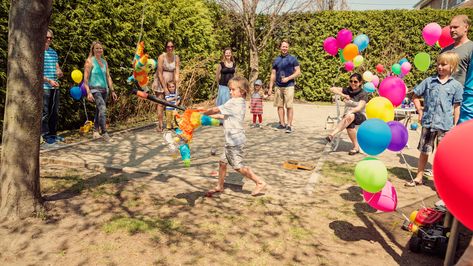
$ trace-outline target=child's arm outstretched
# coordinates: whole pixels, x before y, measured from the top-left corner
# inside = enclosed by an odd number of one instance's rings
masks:
[[[205,110],[207,111],[202,112],[203,115],[207,115],[217,119],[224,119],[224,116],[220,113],[220,109],[218,107],[214,107],[212,108]]]

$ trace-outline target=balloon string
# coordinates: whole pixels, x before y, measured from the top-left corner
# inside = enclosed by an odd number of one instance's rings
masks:
[[[86,121],[89,121],[87,112],[86,107],[85,99],[83,98],[82,100],[83,104],[86,117]]]
[[[421,206],[421,207],[426,208],[426,207],[425,203],[423,199],[420,195],[420,193],[417,186],[416,182],[415,182],[411,172],[411,169],[405,157],[401,150],[400,152],[399,152],[404,161],[405,164],[408,170],[409,175],[411,179],[411,181],[414,185],[414,187],[416,191],[417,194],[421,200],[422,205]]]

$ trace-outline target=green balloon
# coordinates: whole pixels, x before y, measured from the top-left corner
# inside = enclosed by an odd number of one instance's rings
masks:
[[[343,55],[342,49],[340,49],[338,54],[341,62],[343,63],[346,62],[346,61]]]
[[[356,67],[360,66],[363,62],[364,61],[363,56],[359,55],[357,55],[353,60],[354,66]]]
[[[417,54],[416,55],[414,59],[414,64],[417,69],[424,72],[428,70],[430,66],[431,60],[429,53],[421,52]]]
[[[393,64],[391,69],[394,74],[399,75],[401,74],[401,65],[397,63],[395,64]]]
[[[355,177],[356,181],[360,187],[364,190],[368,192],[375,193],[381,191],[384,187],[387,181],[387,170],[383,162],[375,158],[368,157],[363,160],[357,163],[355,170]]]

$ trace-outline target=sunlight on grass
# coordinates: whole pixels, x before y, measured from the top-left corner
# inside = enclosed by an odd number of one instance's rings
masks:
[[[84,181],[82,177],[78,174],[77,170],[71,170],[69,169],[62,173],[51,175],[46,175],[41,178],[41,187],[42,193],[57,193],[63,191],[67,189],[71,189],[71,192],[80,193],[84,188]]]
[[[331,182],[337,185],[356,184],[354,177],[355,164],[339,163],[332,162],[327,160],[322,167],[322,176],[329,178]]]
[[[102,230],[107,233],[114,233],[120,231],[124,231],[130,234],[143,233],[158,230],[163,233],[167,234],[171,234],[175,232],[179,232],[181,226],[179,222],[171,219],[159,219],[161,218],[153,219],[138,218],[124,217],[115,217],[108,222],[102,226]]]
[[[291,235],[294,239],[301,240],[307,239],[310,237],[311,233],[311,232],[301,227],[291,227],[289,231]]]

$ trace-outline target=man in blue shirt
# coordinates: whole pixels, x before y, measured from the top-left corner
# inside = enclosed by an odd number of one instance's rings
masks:
[[[49,47],[53,38],[53,31],[48,28],[45,46],[44,57],[44,72],[43,76],[44,82],[43,87],[44,91],[43,98],[42,124],[41,129],[42,136],[45,141],[49,143],[54,143],[56,140],[59,103],[59,99],[60,95],[59,90],[59,84],[57,79],[63,76],[63,74],[58,63],[58,56],[55,50]]]
[[[277,107],[279,119],[278,129],[285,129],[287,133],[292,133],[293,109],[295,79],[301,74],[299,63],[296,58],[288,53],[289,47],[289,43],[287,40],[283,40],[280,45],[281,54],[273,61],[269,87],[269,94],[271,95],[273,91],[273,86],[275,83],[275,97],[274,106]],[[285,121],[285,113],[284,107],[286,107],[287,119],[287,125]]]

